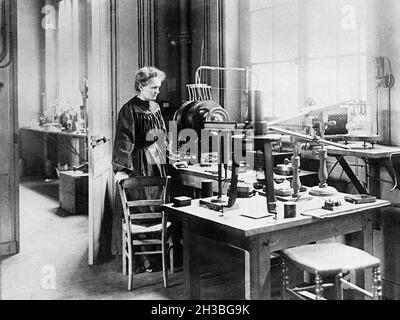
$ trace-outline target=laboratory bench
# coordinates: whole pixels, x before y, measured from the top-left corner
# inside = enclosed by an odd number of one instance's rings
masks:
[[[19,131],[19,148],[20,158],[25,167],[24,170],[27,175],[40,173],[45,175],[46,178],[51,178],[56,176],[56,167],[60,166],[70,168],[79,166],[87,161],[87,138],[85,133],[79,132],[66,131],[61,129],[49,126],[40,126],[21,127]]]
[[[251,198],[237,198],[237,208],[223,212],[214,211],[200,205],[200,200],[193,200],[189,206],[177,207],[172,204],[167,204],[162,207],[169,217],[180,220],[182,224],[183,240],[183,270],[185,299],[201,299],[200,267],[202,239],[208,239],[244,252],[245,265],[244,284],[245,299],[271,299],[271,254],[287,248],[325,239],[340,235],[346,235],[346,243],[362,249],[369,253],[373,254],[372,216],[381,209],[390,205],[389,201],[377,199],[375,203],[354,204],[343,201],[345,194],[340,193],[336,198],[341,199],[343,204],[339,209],[332,212],[321,208],[324,202],[324,198],[316,197],[298,204],[295,218],[284,218],[283,202],[277,201],[277,217],[269,216],[267,211],[266,200],[265,196],[257,195]],[[369,274],[356,273],[356,284],[363,286],[372,286]]]

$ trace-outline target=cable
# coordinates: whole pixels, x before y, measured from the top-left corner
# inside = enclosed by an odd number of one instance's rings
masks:
[[[393,181],[390,181],[382,178],[374,177],[368,174],[367,175],[366,174],[367,178],[374,178],[375,181],[379,181],[384,182],[389,184],[393,184]]]
[[[1,33],[2,47],[2,51],[0,54],[0,62],[3,62],[4,59],[7,55],[8,48],[7,47],[7,36],[6,29],[7,25],[6,20],[6,7],[5,0],[2,0],[1,5],[1,19],[2,23],[1,28]]]
[[[8,28],[9,30],[8,34],[2,35],[3,41],[3,52],[1,53],[0,62],[3,62],[4,58],[7,56],[7,52],[8,50],[9,61],[2,65],[0,65],[1,70],[2,69],[8,67],[12,62],[13,43],[11,37],[12,16],[10,12],[9,12],[8,16],[9,18],[8,24],[9,24]],[[4,14],[6,15],[7,8],[5,0],[3,0],[4,10]],[[6,25],[5,18],[4,20],[4,26]],[[11,11],[9,7],[8,11]],[[11,5],[8,1],[9,6]]]
[[[396,281],[387,279],[386,277],[381,276],[382,280],[384,280],[393,284],[400,285],[400,283]]]

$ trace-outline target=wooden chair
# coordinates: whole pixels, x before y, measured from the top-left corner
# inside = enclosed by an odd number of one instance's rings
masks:
[[[122,222],[122,263],[123,273],[128,275],[128,290],[132,289],[133,262],[134,256],[161,254],[162,258],[162,267],[164,287],[168,286],[167,254],[169,251],[171,273],[174,273],[173,262],[173,250],[171,237],[168,237],[168,230],[171,224],[167,219],[166,215],[160,208],[162,204],[168,202],[168,192],[170,177],[141,177],[128,178],[117,184],[118,186],[124,214],[124,218]],[[156,199],[136,200],[131,200],[127,198],[128,189],[135,188],[142,188],[144,191],[153,188],[160,188],[160,197]],[[140,207],[145,213],[136,213],[132,211]]]
[[[336,299],[343,300],[343,283],[369,297],[378,300],[382,300],[382,292],[380,270],[380,260],[362,250],[353,247],[338,243],[322,243],[299,246],[281,251],[282,263],[282,279],[281,295],[282,299],[288,299],[288,293],[301,300],[313,299],[318,300],[326,300],[323,296],[324,288],[331,287],[335,287]],[[372,293],[349,282],[343,279],[343,276],[351,270],[364,270],[368,268],[372,268],[373,280],[373,291]],[[288,273],[288,263],[303,271],[307,271],[315,276],[315,285],[301,287],[289,288],[290,279]],[[334,276],[336,281],[329,283],[323,283],[323,277]],[[314,293],[310,292],[312,289]]]

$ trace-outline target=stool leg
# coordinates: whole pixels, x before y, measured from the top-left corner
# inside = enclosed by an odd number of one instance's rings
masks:
[[[323,294],[322,279],[319,273],[317,271],[315,274],[315,288],[316,300],[321,300],[323,298]]]
[[[289,281],[288,268],[286,260],[283,258],[282,257],[281,264],[282,269],[281,272],[282,272],[281,277],[281,298],[282,300],[286,300],[287,298],[287,293],[286,289],[287,289],[289,285]]]
[[[373,299],[376,300],[382,300],[382,293],[381,278],[380,267],[376,267],[372,269],[373,275]]]
[[[335,281],[336,299],[339,300],[343,300],[343,285],[341,280],[344,274],[340,273],[335,276]]]

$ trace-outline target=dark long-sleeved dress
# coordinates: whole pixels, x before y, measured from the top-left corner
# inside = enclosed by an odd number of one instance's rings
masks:
[[[166,176],[165,153],[165,138],[162,138],[162,133],[166,133],[166,127],[158,104],[151,101],[144,101],[136,96],[123,106],[119,112],[117,122],[116,135],[114,143],[112,161],[114,172],[124,171],[131,176]],[[116,208],[113,221],[112,244],[112,253],[117,256],[121,254],[121,231],[121,222],[123,217],[123,213],[120,199],[117,193],[116,202]],[[139,199],[150,199],[159,195],[161,190],[156,187],[152,189],[141,189],[131,190],[129,196],[132,200]],[[146,136],[152,131],[161,133],[157,142],[153,139],[150,141],[146,141]]]

